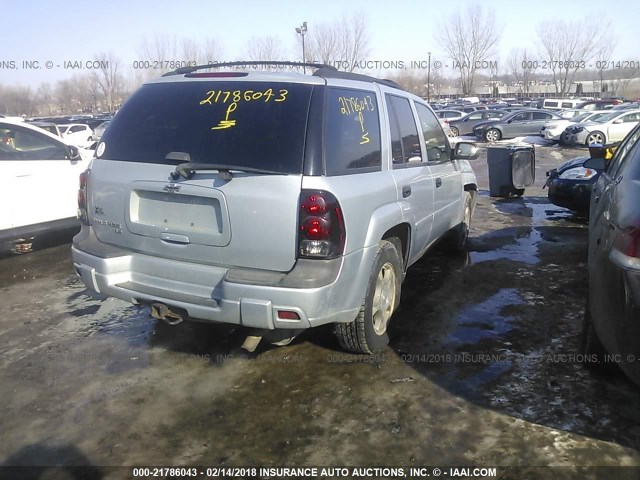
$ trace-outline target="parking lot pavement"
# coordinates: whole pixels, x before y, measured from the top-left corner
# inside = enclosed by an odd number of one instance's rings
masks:
[[[486,154],[472,162],[479,179],[480,194],[472,226],[469,254],[453,258],[435,250],[410,269],[391,329],[391,345],[375,357],[342,353],[328,327],[307,332],[287,347],[260,346],[256,354],[238,353],[246,332],[237,327],[191,323],[170,327],[151,319],[146,311],[117,300],[89,296],[74,275],[68,245],[0,261],[0,392],[4,401],[0,411],[0,463],[46,465],[51,463],[103,465],[478,465],[507,466],[640,465],[640,390],[619,374],[600,376],[583,367],[577,351],[586,282],[586,221],[548,203],[542,186],[545,171],[582,152],[537,146],[537,180],[522,198],[500,199],[488,197]],[[574,478],[575,471],[557,468],[542,478]]]

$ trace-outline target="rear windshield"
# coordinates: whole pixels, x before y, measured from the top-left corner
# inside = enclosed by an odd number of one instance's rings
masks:
[[[102,159],[136,162],[174,164],[182,162],[164,159],[171,152],[183,152],[189,154],[191,163],[211,163],[270,170],[285,173],[302,173],[305,134],[312,86],[278,82],[197,82],[146,84],[130,98],[111,122],[102,139],[105,147]]]

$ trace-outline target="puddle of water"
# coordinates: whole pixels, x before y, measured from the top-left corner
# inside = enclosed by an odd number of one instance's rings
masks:
[[[453,347],[452,360],[452,367],[445,372],[446,383],[454,393],[474,398],[478,395],[479,387],[496,379],[512,368],[513,362],[498,351],[464,351],[484,340],[489,339],[494,341],[514,328],[512,324],[513,316],[503,313],[505,307],[524,304],[525,300],[516,288],[507,288],[500,290],[482,302],[468,307],[459,312],[455,320],[456,328],[443,341],[444,347]]]
[[[482,262],[500,260],[506,259],[529,264],[536,264],[540,262],[538,254],[538,245],[542,238],[541,232],[536,228],[532,228],[530,233],[522,237],[516,239],[516,243],[505,246],[494,250],[479,252],[470,252],[470,260],[472,264],[476,264]]]
[[[568,221],[574,223],[581,221],[569,210],[553,206],[546,202],[519,200],[515,201],[504,201],[495,203],[495,208],[502,213],[512,216],[531,217],[531,230],[524,235],[516,235],[515,242],[489,251],[470,252],[470,260],[472,264],[489,261],[501,260],[505,259],[533,265],[540,263],[539,252],[539,247],[543,239],[543,231],[540,227],[557,226],[558,221]]]
[[[499,337],[513,328],[511,324],[512,317],[501,313],[504,308],[511,305],[518,305],[523,304],[524,300],[517,289],[513,288],[499,289],[499,291],[481,303],[467,307],[458,314],[456,319],[457,329],[446,337],[444,343],[466,345],[476,343],[482,339]]]

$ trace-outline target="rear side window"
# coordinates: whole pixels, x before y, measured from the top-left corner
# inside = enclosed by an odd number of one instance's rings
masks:
[[[193,81],[150,84],[144,86],[129,99],[110,123],[102,138],[105,148],[100,158],[112,160],[176,165],[177,161],[164,158],[171,152],[183,152],[189,154],[192,163],[211,163],[270,170],[287,174],[298,174],[302,172],[305,135],[311,94],[314,86],[276,82],[241,82]]]
[[[541,112],[533,112],[532,117],[533,120],[548,120],[552,118],[552,115],[547,113]]]
[[[392,124],[392,153],[394,167],[406,163],[410,164],[422,162],[422,155],[417,128],[413,113],[408,99],[392,95],[386,94],[386,100],[392,113],[390,120]],[[397,127],[393,126],[395,120]]]
[[[572,108],[573,104],[570,102],[562,102],[561,107],[562,108]]]
[[[325,162],[327,175],[336,175],[381,169],[381,148],[379,110],[375,93],[370,91],[339,88],[328,88],[326,110],[325,135]]]
[[[556,107],[558,106],[558,102],[556,101],[549,101],[544,103],[544,106],[549,107]]]

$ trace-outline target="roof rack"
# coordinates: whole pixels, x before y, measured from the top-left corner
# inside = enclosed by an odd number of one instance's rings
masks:
[[[273,65],[274,66],[292,66],[309,67],[331,71],[338,71],[335,67],[323,63],[307,62],[279,61],[235,61],[231,62],[212,63],[194,66],[190,66],[182,67],[170,72],[163,74],[163,77],[168,76],[192,73],[198,70],[216,68],[227,67],[260,65],[265,66]]]
[[[166,73],[162,77],[192,73],[199,70],[216,68],[242,66],[296,66],[316,68],[316,70],[312,75],[324,78],[335,78],[373,82],[381,84],[398,89],[403,90],[402,86],[391,80],[378,78],[367,75],[341,71],[330,65],[322,63],[312,62],[278,61],[235,61],[231,62],[224,62],[182,67]]]
[[[373,82],[385,85],[397,89],[404,90],[401,86],[392,80],[384,79],[362,74],[340,71],[332,67],[328,69],[320,68],[312,75],[324,78],[335,78]]]

